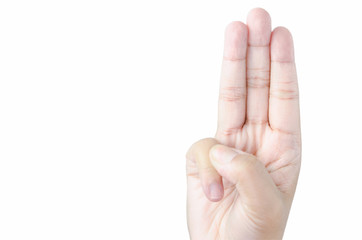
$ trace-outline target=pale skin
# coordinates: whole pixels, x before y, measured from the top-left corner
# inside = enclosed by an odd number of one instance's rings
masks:
[[[270,15],[264,10],[259,8],[250,11],[247,18],[247,23],[233,22],[226,26],[224,52],[220,83],[217,132],[214,138],[202,139],[191,146],[187,154],[187,217],[190,236],[191,240],[272,240],[282,239],[297,184],[301,160],[301,139],[299,109],[298,87],[292,36],[285,27],[277,27],[272,32]]]

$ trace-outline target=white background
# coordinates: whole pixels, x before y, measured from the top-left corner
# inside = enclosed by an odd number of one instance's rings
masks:
[[[362,203],[361,111],[362,17],[359,1],[179,1],[69,1],[0,1],[0,239],[188,239],[185,208],[186,190],[184,155],[190,144],[202,137],[213,136],[216,128],[217,98],[223,42],[224,27],[232,20],[246,20],[247,12],[254,7],[263,7],[271,13],[273,26],[284,25],[294,34],[301,100],[303,148],[302,170],[298,187],[284,239],[362,239],[361,227]]]

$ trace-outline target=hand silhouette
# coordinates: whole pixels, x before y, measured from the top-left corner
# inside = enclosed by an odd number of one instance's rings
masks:
[[[188,189],[187,206],[188,224],[190,235],[192,240],[221,239],[229,240],[234,239],[281,239],[284,231],[296,186],[301,162],[301,141],[299,111],[298,88],[292,37],[287,28],[279,27],[271,31],[271,22],[269,14],[265,10],[257,8],[249,12],[246,25],[241,22],[233,22],[227,26],[225,33],[225,42],[220,87],[218,125],[215,137],[201,140],[193,144],[187,154],[187,179]]]

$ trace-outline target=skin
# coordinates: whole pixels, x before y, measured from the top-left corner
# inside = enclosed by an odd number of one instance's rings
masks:
[[[278,27],[271,31],[271,22],[269,14],[263,9],[258,8],[250,11],[247,18],[247,25],[241,22],[232,22],[226,27],[224,51],[220,84],[217,131],[215,137],[203,139],[193,144],[186,155],[187,169],[187,211],[189,232],[192,240],[222,239],[227,240],[282,239],[297,184],[301,159],[301,141],[297,77],[294,58],[293,40],[289,31],[283,27]]]

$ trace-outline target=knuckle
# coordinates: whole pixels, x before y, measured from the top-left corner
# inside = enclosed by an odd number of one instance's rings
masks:
[[[224,87],[220,88],[219,97],[220,100],[228,102],[235,102],[243,100],[246,98],[246,88],[244,87],[237,87],[231,86],[233,87]]]
[[[271,98],[275,98],[283,100],[288,100],[297,99],[299,98],[298,89],[297,83],[293,81],[294,82],[289,82],[279,83],[278,85],[271,87],[270,92],[270,96]]]
[[[191,146],[189,149],[186,154],[186,158],[187,162],[191,164],[195,164],[199,166],[205,166],[205,159],[208,158],[210,148],[218,143],[216,139],[212,138],[206,138],[199,140],[193,144]]]
[[[214,175],[216,171],[214,167],[211,165],[202,165],[198,167],[199,172],[203,174],[201,175],[207,176]]]
[[[248,68],[247,73],[247,83],[248,87],[257,88],[264,88],[269,87],[269,76],[270,72],[269,69],[258,69]]]
[[[213,138],[204,138],[202,139],[201,139],[192,144],[188,151],[187,156],[189,156],[196,152],[201,148],[206,145],[212,144],[213,143],[217,141]]]

